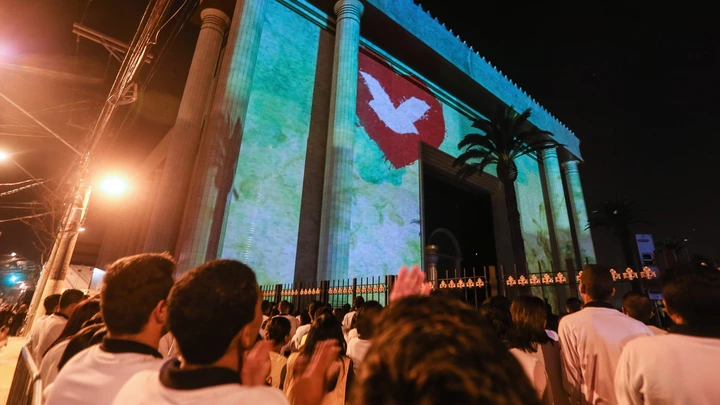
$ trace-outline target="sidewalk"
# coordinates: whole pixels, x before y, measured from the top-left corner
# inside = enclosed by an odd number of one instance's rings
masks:
[[[20,337],[10,337],[7,346],[3,349],[0,350],[0,405],[5,405],[6,403],[19,354],[26,338]]]

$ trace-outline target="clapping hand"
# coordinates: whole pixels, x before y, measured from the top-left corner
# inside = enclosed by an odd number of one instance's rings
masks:
[[[400,271],[394,284],[390,296],[390,303],[395,302],[405,297],[415,295],[429,295],[432,289],[432,284],[429,282],[425,282],[426,275],[416,264],[409,269],[405,266],[401,267]]]

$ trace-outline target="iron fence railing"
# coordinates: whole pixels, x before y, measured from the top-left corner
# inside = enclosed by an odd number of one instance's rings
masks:
[[[9,405],[42,405],[42,383],[37,365],[33,358],[28,345],[22,347],[18,360],[6,404]]]

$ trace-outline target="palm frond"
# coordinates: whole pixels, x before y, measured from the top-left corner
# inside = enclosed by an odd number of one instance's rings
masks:
[[[453,163],[454,168],[455,167],[472,164],[480,164],[477,162],[471,162],[471,160],[475,160],[482,161],[487,160],[493,163],[497,161],[496,156],[491,152],[484,150],[468,150],[457,157]]]
[[[471,133],[466,135],[458,145],[458,149],[462,150],[464,148],[480,147],[489,151],[492,151],[496,149],[496,145],[492,141],[491,139],[486,136],[479,134],[475,133]]]

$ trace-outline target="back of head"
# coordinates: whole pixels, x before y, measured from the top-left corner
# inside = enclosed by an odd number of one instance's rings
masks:
[[[172,289],[168,303],[168,321],[170,330],[174,335],[184,359],[190,364],[207,365],[217,362],[227,351],[232,341],[245,326],[253,322],[260,315],[259,289],[254,272],[246,265],[238,261],[230,260],[214,260],[206,263],[186,273]]]
[[[43,302],[43,304],[46,314],[52,314],[59,306],[61,295],[59,294],[53,294],[48,296],[47,296]]]
[[[323,305],[317,308],[313,315],[313,320],[314,320],[325,314],[332,314],[332,310]]]
[[[58,337],[45,352],[62,341],[74,335],[80,331],[85,323],[96,315],[97,315],[100,310],[100,300],[96,298],[97,299],[87,299],[83,301],[76,307],[65,326]]]
[[[95,344],[98,344],[102,339],[106,332],[105,324],[97,324],[95,325],[88,326],[82,329],[71,338],[67,346],[60,359],[58,366],[58,370],[61,370],[68,361],[78,353]]]
[[[644,323],[648,323],[652,315],[652,304],[649,298],[641,294],[634,292],[628,292],[623,297],[622,307],[625,313],[632,318]]]
[[[588,265],[582,270],[581,281],[581,291],[588,295],[592,301],[609,301],[614,293],[614,281],[609,268],[598,265]]]
[[[513,301],[510,309],[513,323],[513,327],[509,337],[511,347],[517,348],[529,352],[533,352],[537,351],[537,344],[550,341],[545,331],[547,315],[545,302],[538,297],[525,295],[517,297]]]
[[[346,342],[342,330],[341,322],[338,321],[336,317],[332,315],[332,311],[325,307],[317,311],[330,311],[322,313],[318,312],[318,315],[313,322],[307,337],[306,342],[302,349],[303,354],[308,356],[312,355],[317,344],[322,341],[327,340],[335,340],[341,349],[340,354],[343,355],[346,353]]]
[[[265,315],[269,315],[272,305],[269,300],[263,300],[261,306],[262,313]]]
[[[440,295],[409,297],[394,303],[384,310],[378,327],[378,331],[358,373],[350,403],[354,405],[439,404],[457,405],[464,404],[538,404],[536,394],[518,363],[503,345],[478,311],[462,302]]]
[[[271,341],[275,344],[285,344],[285,340],[289,335],[291,330],[291,326],[290,322],[287,318],[283,317],[276,317],[268,320],[266,327],[266,331],[267,339]]]
[[[664,300],[669,314],[679,316],[683,324],[695,327],[720,327],[720,284],[720,271],[708,266],[693,264],[684,264],[665,271],[661,279]]]
[[[508,344],[508,335],[512,327],[512,319],[510,311],[510,302],[505,296],[495,296],[485,300],[479,310],[480,314],[489,322],[502,342]]]
[[[319,307],[323,305],[323,303],[318,301],[313,301],[308,304],[308,313],[314,320],[315,313]]]
[[[582,302],[579,298],[575,297],[571,297],[566,300],[566,309],[568,313],[574,313],[580,311],[582,308]]]
[[[356,296],[354,299],[353,304],[353,308],[356,310],[360,309],[364,304],[365,302],[364,298],[361,296]]]
[[[61,311],[66,309],[72,305],[80,303],[84,298],[85,294],[81,290],[73,289],[67,289],[62,293],[58,304]]]
[[[278,308],[281,314],[289,314],[292,310],[293,306],[290,302],[286,300],[282,300],[279,304]]]
[[[380,317],[383,307],[378,301],[367,301],[357,313],[356,324],[358,334],[361,339],[367,340],[372,338],[375,333],[375,327]]]
[[[110,335],[131,335],[140,333],[146,325],[153,311],[161,301],[166,300],[174,282],[173,275],[175,268],[175,263],[169,254],[140,254],[119,259],[107,268],[101,293],[101,307],[102,315]]]

